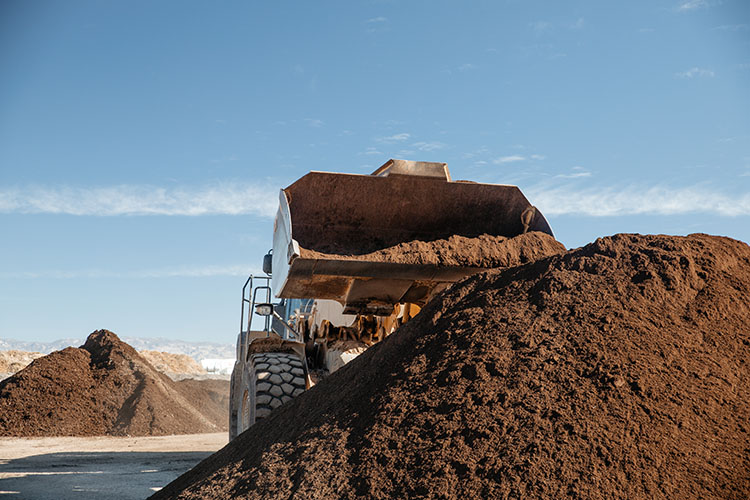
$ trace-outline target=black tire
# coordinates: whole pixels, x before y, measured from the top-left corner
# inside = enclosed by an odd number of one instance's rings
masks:
[[[306,390],[306,380],[303,362],[297,355],[289,353],[269,352],[254,354],[251,358],[242,374],[242,386],[238,394],[237,414],[235,419],[238,435],[259,420],[266,417],[276,408],[282,405]]]
[[[254,421],[267,417],[272,410],[287,402],[304,391],[306,387],[303,363],[297,355],[286,353],[263,353],[252,355],[252,361],[255,377],[255,404]]]

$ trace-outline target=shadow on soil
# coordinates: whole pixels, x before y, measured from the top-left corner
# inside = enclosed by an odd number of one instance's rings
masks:
[[[35,500],[100,499],[145,499],[208,456],[212,452],[68,452],[36,455],[14,460],[0,460],[0,500],[31,499]]]

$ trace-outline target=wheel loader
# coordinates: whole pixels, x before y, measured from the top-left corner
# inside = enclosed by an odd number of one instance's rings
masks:
[[[369,175],[361,175],[312,171],[280,192],[278,211],[274,222],[273,247],[262,263],[265,276],[251,276],[243,286],[240,334],[237,340],[237,358],[231,378],[230,411],[230,440],[241,432],[390,334],[415,315],[432,297],[453,283],[486,268],[399,259],[384,251],[412,242],[433,242],[459,236],[473,239],[484,235],[514,237],[534,230],[553,235],[545,217],[526,199],[517,186],[453,181],[445,163],[390,160]]]

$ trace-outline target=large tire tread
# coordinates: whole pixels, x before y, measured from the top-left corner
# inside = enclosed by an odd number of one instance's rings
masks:
[[[304,391],[306,387],[304,368],[302,361],[294,354],[271,352],[252,355],[252,365],[255,375],[255,421],[265,418],[276,408],[287,402]]]

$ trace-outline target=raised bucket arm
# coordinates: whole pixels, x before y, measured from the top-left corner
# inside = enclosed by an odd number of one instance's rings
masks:
[[[454,235],[473,237],[483,235],[513,237],[528,231],[552,232],[543,215],[531,205],[516,186],[451,181],[446,164],[391,160],[371,175],[311,172],[280,192],[280,207],[274,226],[273,289],[278,297],[333,299],[343,303],[348,313],[364,312],[387,315],[394,304],[400,302],[424,303],[433,294],[447,285],[482,269],[367,261],[360,256],[413,240],[430,241],[449,238]]]

